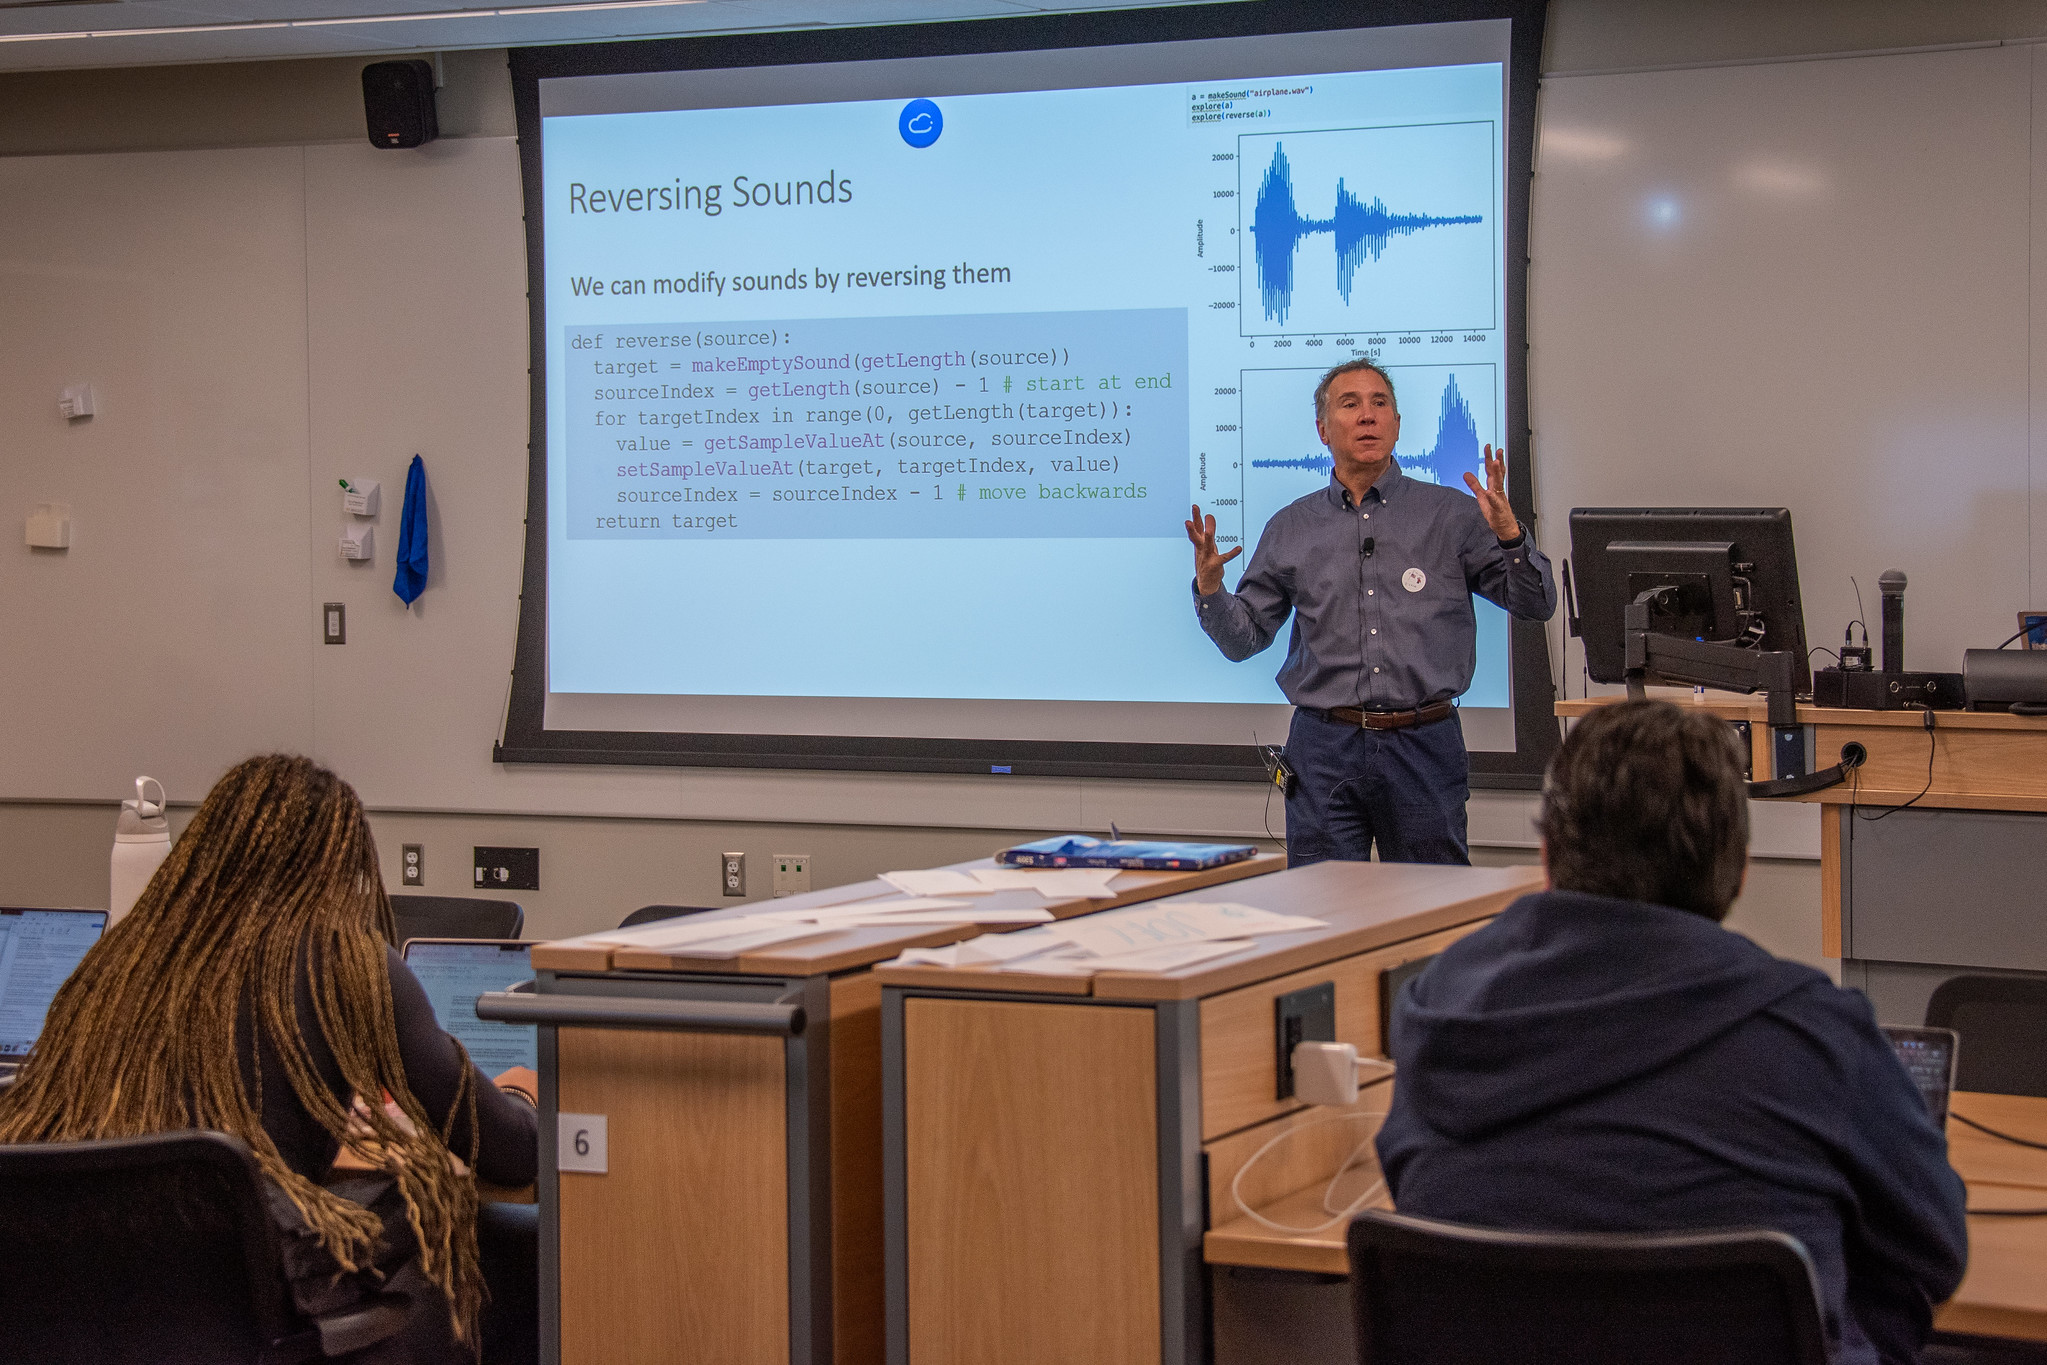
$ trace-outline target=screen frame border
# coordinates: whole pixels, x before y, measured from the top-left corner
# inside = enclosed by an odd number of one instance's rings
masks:
[[[1264,782],[1266,770],[1257,746],[1074,741],[570,730],[547,728],[547,382],[540,81],[560,77],[985,54],[1503,19],[1511,21],[1505,159],[1505,350],[1510,501],[1528,533],[1534,534],[1527,372],[1528,231],[1539,71],[1547,0],[1380,0],[1365,6],[1340,0],[1238,0],[1234,3],[516,48],[509,55],[519,147],[527,253],[530,415],[527,506],[519,622],[509,697],[493,762]],[[1509,658],[1515,750],[1470,752],[1471,786],[1533,790],[1560,740],[1552,708],[1556,694],[1545,623],[1510,619]]]

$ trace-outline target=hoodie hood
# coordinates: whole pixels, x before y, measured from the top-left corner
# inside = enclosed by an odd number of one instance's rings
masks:
[[[1547,891],[1518,899],[1490,925],[1453,945],[1403,989],[1393,1014],[1393,1052],[1403,1093],[1423,1120],[1442,1134],[1468,1140],[1657,1071],[1798,990],[1829,980],[1812,968],[1776,959],[1749,940],[1699,915],[1673,908],[1571,892]]]

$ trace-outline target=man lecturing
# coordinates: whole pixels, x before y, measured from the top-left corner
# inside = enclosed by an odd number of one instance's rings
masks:
[[[1475,666],[1474,592],[1521,619],[1544,621],[1555,611],[1556,592],[1550,563],[1525,532],[1507,501],[1505,452],[1485,447],[1485,486],[1467,472],[1469,492],[1405,476],[1394,454],[1401,424],[1393,384],[1384,368],[1355,359],[1329,370],[1315,389],[1316,427],[1334,462],[1329,486],[1290,503],[1270,519],[1235,593],[1223,590],[1223,568],[1243,547],[1217,553],[1214,519],[1195,506],[1185,528],[1195,551],[1194,593],[1199,622],[1226,657],[1239,662],[1267,648],[1290,613],[1294,614],[1288,655],[1275,680],[1295,709],[1284,753],[1295,779],[1286,796],[1287,844],[1292,867],[1332,859],[1390,861],[1467,864],[1468,759],[1454,700],[1470,687]]]

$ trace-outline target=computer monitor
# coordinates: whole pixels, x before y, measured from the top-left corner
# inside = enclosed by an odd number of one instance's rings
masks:
[[[108,912],[101,910],[0,908],[0,1066],[24,1062],[39,1037],[53,997],[105,929]]]
[[[461,1042],[483,1074],[494,1077],[515,1065],[537,1069],[537,1027],[480,1020],[474,1006],[481,993],[501,991],[532,977],[529,942],[505,940],[412,939],[403,947],[404,960],[425,990],[442,1029]]]
[[[1604,684],[1627,681],[1626,608],[1646,598],[1650,634],[1684,641],[1790,654],[1794,693],[1810,693],[1811,686],[1790,513],[1781,508],[1638,509],[1578,508],[1570,512],[1575,608],[1572,630],[1581,636],[1589,677]],[[1743,690],[1736,677],[1712,669],[1660,671],[1651,664],[1646,682],[1697,682]]]

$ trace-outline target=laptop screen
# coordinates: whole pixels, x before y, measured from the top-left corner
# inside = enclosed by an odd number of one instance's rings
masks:
[[[477,997],[484,992],[502,991],[531,978],[530,944],[506,941],[451,941],[413,940],[406,945],[403,958],[426,992],[442,1029],[459,1040],[485,1075],[493,1077],[516,1065],[537,1069],[537,1028],[530,1025],[513,1025],[478,1019],[474,1009]]]
[[[1956,1063],[1957,1034],[1949,1029],[1933,1028],[1884,1027],[1884,1032],[1899,1060],[1919,1091],[1936,1125],[1945,1123]]]
[[[108,912],[97,910],[0,908],[0,1062],[24,1061],[40,1034],[49,1007],[59,988],[98,939],[105,926]]]

